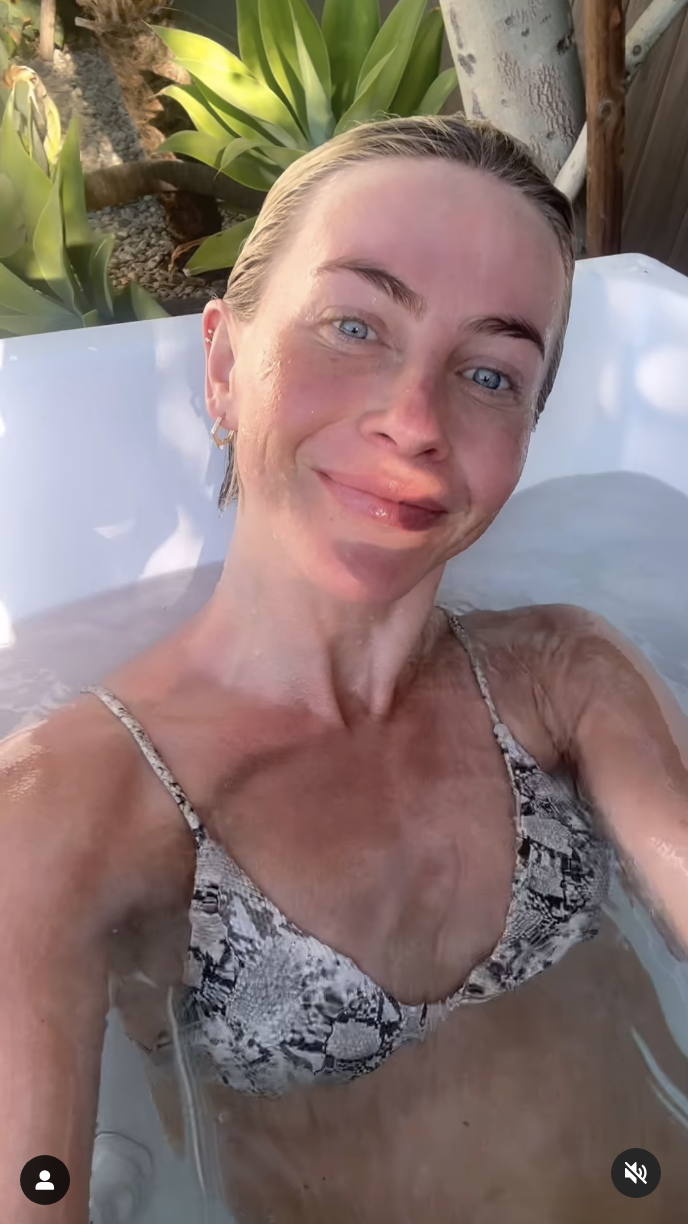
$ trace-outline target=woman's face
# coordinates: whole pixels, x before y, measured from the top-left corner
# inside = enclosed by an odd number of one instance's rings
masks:
[[[236,530],[248,529],[253,548],[262,540],[308,580],[342,599],[377,604],[398,600],[423,581],[436,584],[445,563],[477,539],[494,519],[518,482],[524,463],[538,395],[561,320],[566,280],[556,240],[544,218],[518,191],[486,174],[438,159],[408,160],[399,157],[348,168],[324,185],[310,201],[299,229],[275,264],[258,311],[249,324],[238,323],[225,306],[219,308],[228,331],[225,368],[209,362],[209,407],[238,433],[238,460],[243,492]]]

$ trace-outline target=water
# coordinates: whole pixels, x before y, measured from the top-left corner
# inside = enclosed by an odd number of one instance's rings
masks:
[[[559,602],[579,605],[604,616],[645,654],[688,714],[688,496],[651,477],[624,471],[586,476],[573,476],[547,481],[515,495],[493,525],[470,550],[447,567],[440,594],[449,603],[496,609]],[[688,1059],[688,963],[677,963],[641,906],[630,902],[614,880],[608,911],[631,942],[654,984],[669,1029],[681,1053]],[[688,1096],[667,1082],[639,1034],[638,1045],[646,1061],[654,1090],[688,1131]]]
[[[598,475],[565,477],[543,483],[515,495],[484,536],[447,568],[441,592],[448,601],[454,596],[472,606],[499,609],[523,605],[558,602],[576,604],[603,615],[643,651],[670,686],[682,707],[688,714],[688,497],[652,477],[626,472],[615,472]]]
[[[124,589],[79,602],[13,625],[10,645],[0,649],[0,740],[19,727],[28,727],[73,698],[83,686],[93,683],[179,626],[210,597],[222,567],[215,564],[198,571],[161,576]],[[141,1055],[124,1033],[116,1013],[110,1013],[103,1057],[98,1129],[106,1135],[95,1146],[92,1187],[92,1224],[179,1224],[234,1224],[228,1211],[201,1191],[205,1176],[192,1139],[185,1159],[175,1157],[168,1145],[146,1083]],[[131,1219],[126,1212],[129,1198],[134,1201],[142,1197],[142,1207]],[[134,1141],[135,1146],[123,1153],[121,1139],[109,1140],[111,1133]],[[187,1132],[193,1136],[198,1118],[196,1110],[187,1122]],[[152,1183],[146,1167],[152,1156]],[[192,1082],[184,1099],[194,1097]]]
[[[576,603],[604,615],[646,654],[688,714],[688,497],[652,478],[624,472],[553,480],[516,494],[485,536],[447,569],[439,597],[465,607],[502,608],[548,602]],[[13,626],[14,642],[0,651],[0,738],[18,726],[27,726],[70,699],[82,686],[93,682],[175,629],[210,596],[221,568],[215,565],[147,580],[138,585],[64,607]],[[155,1198],[138,1218],[141,1224],[226,1224],[230,1216],[200,1192],[192,1141],[187,1162],[174,1157],[167,1146],[143,1080],[139,1056],[112,1017],[104,1056],[99,1129],[122,1132],[153,1153]],[[656,992],[670,1037],[682,1058],[672,1058],[674,1079],[628,1013],[628,1023],[647,1069],[647,1083],[679,1127],[686,1129],[686,1153],[688,1157],[688,963],[675,961],[642,907],[628,900],[615,881],[608,910],[634,949]]]

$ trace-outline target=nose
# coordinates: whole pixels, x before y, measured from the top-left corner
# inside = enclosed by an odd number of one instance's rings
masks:
[[[407,372],[391,387],[384,403],[376,405],[363,416],[362,430],[369,439],[395,448],[400,454],[412,458],[422,457],[437,461],[446,458],[449,447],[446,431],[441,388],[436,377],[425,375],[412,376]]]

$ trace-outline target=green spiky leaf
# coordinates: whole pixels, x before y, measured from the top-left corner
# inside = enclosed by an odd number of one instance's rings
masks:
[[[71,326],[71,313],[62,305],[27,285],[17,276],[6,267],[0,264],[0,309],[4,313],[11,312],[38,317],[57,326]]]
[[[254,216],[236,224],[218,234],[207,239],[194,254],[186,266],[189,273],[196,273],[227,269],[234,266],[242,245],[254,227],[257,217]]]
[[[390,105],[390,113],[405,116],[415,115],[422,100],[439,73],[445,29],[441,8],[437,7],[424,14],[421,20],[406,68],[397,91]]]
[[[59,177],[52,187],[49,198],[38,220],[33,237],[33,249],[42,277],[50,291],[65,304],[67,308],[74,311],[78,310],[76,289],[65,258],[64,227],[61,199],[61,185]]]
[[[227,146],[227,133],[224,139],[212,137],[202,132],[194,131],[181,131],[170,136],[159,147],[158,152],[171,152],[194,158],[198,161],[217,169],[221,165],[223,153]]]
[[[320,132],[331,131],[334,126],[330,110],[331,78],[329,57],[322,31],[306,0],[258,0],[260,27],[264,48],[271,72],[304,133],[316,144],[322,142]]]
[[[131,302],[135,317],[138,321],[166,318],[170,316],[152,295],[136,282],[131,282],[128,287]]]
[[[322,29],[330,60],[332,81],[332,108],[335,116],[338,120],[353,102],[362,65],[380,29],[379,0],[358,0],[352,5],[351,0],[325,0],[322,22]]]
[[[80,158],[79,143],[79,124],[75,117],[69,126],[59,160],[62,208],[64,219],[64,237],[66,248],[88,246],[94,241],[96,235],[88,220],[84,181]]]
[[[261,32],[260,21],[256,0],[236,0],[239,54],[242,61],[251,73],[275,92],[279,93],[279,86],[272,73],[266,53]]]
[[[399,0],[379,31],[361,67],[356,91],[363,88],[367,76],[380,60],[387,56],[390,50],[396,53],[388,64],[387,79],[393,87],[385,106],[390,103],[398,87],[407,64],[426,5],[427,0]]]
[[[271,140],[286,147],[295,148],[309,148],[307,140],[301,133],[297,141],[287,130],[265,120],[261,121],[225,100],[199,82],[198,88],[203,100],[219,122],[223,123],[231,135],[251,139],[256,137]]]
[[[337,123],[335,134],[339,134],[357,123],[364,122],[385,109],[380,103],[380,97],[385,96],[388,91],[388,87],[383,78],[384,70],[396,52],[392,48],[374,67],[365,79],[353,103]]]
[[[190,74],[195,82],[206,87],[246,116],[254,116],[259,122],[263,120],[282,128],[300,143],[303,136],[291,112],[282,100],[266,85],[251,74],[238,57],[208,38],[168,28],[158,27],[157,33],[173,53],[176,59]]]
[[[115,244],[115,237],[111,234],[101,236],[99,241],[94,242],[89,251],[88,274],[88,281],[90,288],[90,297],[97,312],[105,321],[113,318],[113,297],[109,273],[109,267],[112,254]]]
[[[11,181],[7,174],[0,172],[0,260],[15,254],[26,241],[26,232],[15,190]]]
[[[306,44],[299,26],[295,24],[295,37],[301,78],[303,83],[308,131],[314,145],[320,145],[330,139],[334,131],[335,121],[330,102],[331,87],[329,69],[329,63],[326,79],[322,80],[319,75],[309,49]]]
[[[415,113],[419,115],[430,115],[439,114],[448,98],[458,86],[458,79],[455,68],[452,67],[441,73],[431,85],[417,108]]]
[[[228,130],[225,124],[219,120],[209,107],[207,101],[199,88],[192,85],[171,85],[160,91],[161,96],[171,97],[181,105],[199,132],[216,139],[226,140]]]
[[[0,126],[0,170],[6,174],[13,183],[30,239],[32,238],[39,219],[48,201],[51,191],[51,180],[41,171],[24,148],[14,126],[11,107],[7,105]]]

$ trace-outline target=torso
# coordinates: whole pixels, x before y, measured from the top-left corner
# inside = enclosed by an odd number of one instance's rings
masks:
[[[301,928],[350,957],[382,987],[406,1003],[445,999],[500,939],[509,903],[515,851],[513,795],[486,707],[463,649],[450,632],[440,630],[430,659],[389,721],[376,728],[363,722],[345,732],[325,732],[288,712],[251,708],[198,686],[179,670],[179,643],[164,644],[105,681],[144,726],[206,826],[267,896]],[[573,1201],[569,1158],[562,1160],[555,1180],[561,1211],[546,1184],[526,1189],[516,1155],[524,1150],[558,1152],[559,1132],[546,1108],[512,1152],[508,1132],[524,1102],[526,1068],[540,1055],[544,1034],[528,1018],[547,1006],[548,977],[568,984],[563,965],[507,999],[456,1012],[425,1045],[399,1050],[380,1070],[349,1085],[319,1087],[274,1101],[252,1099],[222,1086],[208,1087],[230,1198],[240,1224],[375,1221],[491,1224],[504,1218],[504,1170],[511,1169],[511,1186],[523,1183],[523,1218],[569,1219],[562,1204]],[[175,806],[132,744],[138,810],[120,823],[118,835],[130,848],[131,913],[113,946],[122,1016],[133,1039],[150,1049],[166,1017],[166,987],[180,981],[189,937],[187,917],[194,872],[193,844]],[[538,694],[548,684],[542,660],[551,668],[558,657],[555,622],[535,609],[462,618],[487,675],[500,718],[547,774],[565,765],[539,711]],[[150,1073],[158,1103],[172,1137],[180,1131],[178,1085],[152,1063]],[[486,1127],[492,1127],[496,1166],[485,1155]],[[521,1224],[517,1197],[510,1195],[510,1224]],[[88,717],[110,718],[87,697]],[[604,1198],[606,1219],[616,1220],[615,1203]],[[566,1065],[552,1041],[551,1066]],[[499,1064],[504,1090],[496,1091],[493,1069]],[[112,736],[128,734],[112,719]]]
[[[325,731],[294,719],[292,710],[272,711],[216,701],[203,707],[203,694],[180,689],[158,709],[145,669],[134,667],[106,681],[145,728],[192,803],[210,834],[293,923],[350,957],[382,987],[407,1004],[445,999],[499,940],[509,904],[515,852],[514,797],[487,710],[463,648],[445,628],[426,667],[392,718],[380,725],[363,722],[345,731]],[[547,773],[562,766],[557,749],[537,714],[531,676],[505,640],[500,658],[498,626],[485,617],[485,638],[468,616],[463,620],[481,654],[501,718]],[[180,910],[187,912],[191,888],[188,854],[174,862]],[[178,839],[188,847],[188,831],[164,795]]]

